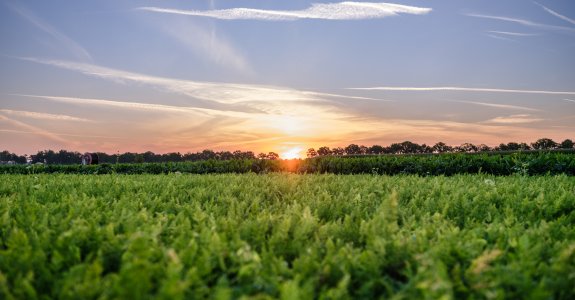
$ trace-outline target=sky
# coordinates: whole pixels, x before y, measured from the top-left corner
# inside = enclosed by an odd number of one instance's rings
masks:
[[[454,146],[464,143],[495,145],[504,142],[532,142],[544,136],[558,141],[575,138],[575,0],[518,0],[496,1],[474,0],[398,0],[393,2],[273,0],[151,1],[0,0],[0,149],[28,155],[44,149],[117,153],[152,151],[157,153],[235,150],[275,151],[285,158],[304,155],[308,147],[344,147],[349,144],[382,145],[405,141],[432,144],[441,141]]]

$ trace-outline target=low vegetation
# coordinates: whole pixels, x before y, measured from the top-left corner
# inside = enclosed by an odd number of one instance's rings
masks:
[[[179,175],[113,175],[91,176],[57,174],[41,175],[0,175],[0,299],[141,299],[155,297],[164,299],[237,298],[245,296],[261,299],[358,299],[377,298],[416,299],[490,298],[575,299],[575,176],[509,176],[469,175],[420,177],[416,176],[253,174]]]
[[[324,156],[299,160],[280,160],[258,159],[236,160],[212,160],[192,162],[172,163],[112,164],[88,165],[0,165],[0,173],[13,174],[63,173],[72,174],[164,174],[177,172],[182,173],[202,174],[213,173],[261,173],[278,172],[311,173],[360,174],[383,174],[387,175],[406,174],[415,174],[423,176],[435,175],[474,174],[480,173],[498,175],[522,174],[527,175],[550,174],[562,174],[575,175],[575,152],[569,150],[565,152],[538,152],[493,154],[488,153],[466,154],[379,155],[368,156],[364,155],[354,156]]]

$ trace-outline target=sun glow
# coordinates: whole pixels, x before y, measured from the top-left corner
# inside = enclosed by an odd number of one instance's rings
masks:
[[[285,151],[280,153],[280,158],[285,159],[292,159],[301,158],[303,157],[303,153],[302,152],[303,148],[299,147],[293,147],[295,148],[291,148]]]

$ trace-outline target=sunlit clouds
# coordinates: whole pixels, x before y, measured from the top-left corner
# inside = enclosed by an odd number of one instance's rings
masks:
[[[430,144],[440,141],[453,146],[468,143],[492,145],[510,141],[531,142],[543,136],[557,140],[574,137],[575,69],[572,58],[575,33],[571,4],[548,1],[543,3],[515,0],[513,4],[478,1],[363,2],[357,1],[157,1],[145,0],[137,3],[122,1],[76,1],[60,6],[40,1],[0,3],[0,17],[0,65],[0,149],[29,154],[43,149],[109,152],[192,152],[204,150],[274,152],[287,159],[305,156],[307,148],[342,147],[352,144],[371,146],[407,141]]]
[[[476,92],[504,93],[512,93],[535,94],[564,95],[575,95],[575,91],[557,91],[535,90],[508,89],[490,88],[481,88],[459,87],[383,87],[374,87],[352,88],[348,89],[355,90],[369,90],[392,91],[408,91],[412,92],[433,91],[453,91]]]
[[[37,112],[25,111],[10,110],[6,109],[0,109],[0,114],[5,114],[24,117],[27,118],[37,119],[52,120],[66,121],[85,122],[90,122],[90,120],[82,118],[75,117],[67,115],[57,114],[53,114]]]
[[[270,10],[247,8],[235,8],[229,9],[201,11],[197,10],[185,10],[155,7],[142,7],[138,9],[153,12],[185,15],[207,17],[225,20],[250,20],[273,21],[292,21],[302,19],[344,20],[353,20],[382,18],[402,14],[414,14],[418,15],[430,13],[432,8],[426,8],[386,3],[352,2],[343,2],[339,3],[320,3],[312,4],[309,8],[301,10]]]
[[[543,119],[533,117],[532,115],[526,114],[518,114],[516,115],[504,116],[498,117],[485,121],[485,123],[502,124],[513,124],[530,123],[543,121]]]

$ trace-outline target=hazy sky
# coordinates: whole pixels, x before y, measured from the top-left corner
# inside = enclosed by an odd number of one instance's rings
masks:
[[[150,151],[246,150],[303,153],[308,147],[387,144],[406,140],[431,144],[442,141],[456,146],[464,142],[494,144],[511,141],[530,142],[544,136],[560,141],[575,136],[575,0],[511,0],[501,1],[467,0],[364,2],[259,0],[167,1],[71,1],[14,1],[0,0],[0,148],[22,154],[45,149],[112,152]]]

